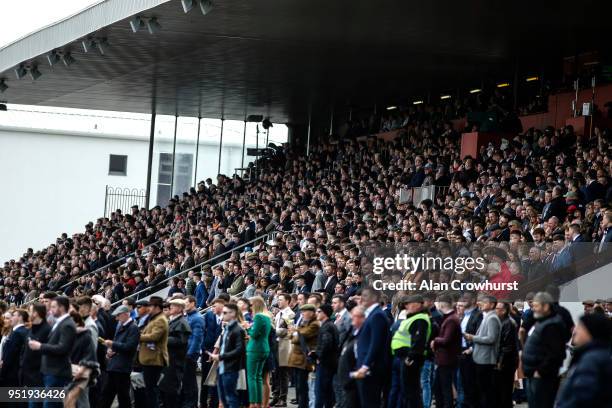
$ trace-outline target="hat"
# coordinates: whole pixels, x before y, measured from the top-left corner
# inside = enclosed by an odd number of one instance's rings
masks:
[[[580,321],[586,328],[594,340],[599,340],[608,341],[610,337],[611,331],[611,322],[605,314],[601,313],[592,313],[590,314],[586,314],[581,317]]]
[[[128,307],[124,305],[120,305],[112,312],[112,316],[116,316],[123,313],[129,313],[130,311]]]
[[[333,310],[330,304],[322,304],[319,308],[320,311],[325,314],[328,318],[332,316]]]
[[[148,300],[144,300],[144,299],[136,302],[136,307],[140,307],[142,306],[146,307],[150,306],[150,304]]]
[[[173,298],[175,299],[171,299],[168,303],[171,305],[177,305],[183,307],[185,307],[185,302],[183,299],[177,298]]]
[[[314,305],[310,304],[305,304],[300,307],[300,311],[316,311],[316,307]]]
[[[422,295],[419,295],[418,294],[414,295],[406,296],[407,297],[403,298],[401,303],[403,304],[414,303],[424,303],[424,299]]]
[[[592,306],[596,303],[592,300],[586,300],[582,302],[582,305],[585,305]]]

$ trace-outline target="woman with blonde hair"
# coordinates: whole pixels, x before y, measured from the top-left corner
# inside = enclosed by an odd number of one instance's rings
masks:
[[[263,382],[262,373],[270,351],[269,344],[269,335],[272,325],[272,316],[266,307],[264,299],[258,295],[250,299],[253,316],[253,322],[248,330],[249,340],[246,347],[247,357],[247,376],[249,400],[249,406],[252,408],[261,408],[263,397],[262,394]]]

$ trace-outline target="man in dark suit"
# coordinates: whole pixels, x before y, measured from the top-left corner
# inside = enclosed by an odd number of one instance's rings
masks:
[[[181,272],[189,269],[196,265],[193,256],[192,250],[190,248],[186,248],[184,254],[184,259],[180,266],[180,270]]]
[[[236,389],[238,380],[239,371],[245,367],[245,332],[237,321],[237,317],[239,310],[235,304],[227,304],[222,307],[223,319],[226,325],[225,331],[220,343],[219,354],[209,354],[211,359],[219,362],[217,385],[219,396],[224,407],[231,408],[240,406]]]
[[[333,264],[329,264],[325,266],[326,279],[323,286],[323,290],[327,293],[328,299],[334,295],[335,291],[335,287],[338,281],[336,274],[336,266]]]
[[[102,394],[103,400],[101,406],[102,408],[110,407],[117,394],[119,408],[127,408],[131,407],[130,396],[130,376],[134,359],[139,343],[139,338],[140,334],[137,326],[130,316],[129,309],[125,306],[121,304],[112,314],[118,322],[119,327],[116,331],[115,336],[113,340],[108,339],[103,342],[109,350],[107,354],[108,361],[106,370],[108,375],[104,390]]]
[[[206,301],[209,295],[205,285],[202,279],[202,272],[197,272],[193,274],[193,279],[195,283],[195,289],[194,294],[196,301],[196,307],[199,309],[206,307]]]
[[[20,357],[24,349],[28,331],[24,325],[28,320],[28,313],[24,310],[14,310],[11,315],[11,324],[12,330],[2,350],[2,354],[0,357],[2,364],[0,367],[0,384],[5,387],[12,387],[19,386]]]
[[[547,192],[545,196],[545,201],[549,196],[551,197],[550,201],[546,203],[543,209],[542,214],[542,219],[546,221],[553,216],[556,216],[561,221],[565,220],[567,209],[565,201],[562,195],[562,190],[560,186],[555,186],[550,194]]]
[[[333,408],[334,402],[333,376],[337,369],[339,344],[338,331],[334,323],[330,318],[333,312],[332,306],[323,303],[316,312],[316,316],[321,325],[318,333],[317,346],[314,356],[317,361],[316,369],[315,396],[315,408]]]
[[[220,335],[222,327],[222,317],[223,309],[225,305],[225,301],[221,299],[215,299],[212,303],[212,307],[204,316],[204,329],[203,327],[204,336],[202,348],[202,380],[200,398],[200,406],[203,408],[216,408],[219,404],[217,391],[215,387],[210,387],[205,384],[206,377],[212,365],[207,353],[213,351],[215,343]],[[208,401],[210,396],[210,403]]]
[[[34,340],[30,340],[28,346],[33,350],[40,350],[42,354],[41,367],[41,372],[43,375],[43,382],[45,387],[64,387],[69,383],[72,377],[71,363],[70,358],[76,335],[76,327],[73,320],[68,313],[69,307],[69,299],[64,296],[59,296],[52,300],[50,310],[55,319],[55,323],[52,327],[47,344]],[[62,402],[45,402],[43,407],[62,407]]]
[[[459,359],[459,368],[464,395],[464,404],[469,407],[476,406],[478,399],[476,392],[476,385],[475,381],[476,373],[476,366],[472,358],[473,346],[472,342],[467,340],[466,338],[462,338],[462,353]],[[463,296],[461,300],[464,311],[460,323],[462,334],[470,334],[474,335],[477,331],[482,321],[483,317],[482,313],[478,308],[476,304],[476,295],[471,292],[466,292]]]
[[[366,319],[360,331],[357,343],[357,370],[354,375],[357,380],[358,391],[362,408],[372,408],[379,407],[381,402],[381,394],[384,382],[388,372],[389,338],[389,328],[390,324],[385,314],[379,305],[379,293],[372,289],[367,288],[362,291],[361,297],[362,305],[366,310]]]

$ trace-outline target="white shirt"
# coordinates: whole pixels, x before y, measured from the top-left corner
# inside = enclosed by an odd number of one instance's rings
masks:
[[[51,331],[52,332],[56,329],[59,324],[60,323],[70,315],[67,313],[58,318],[52,328]]]
[[[378,303],[375,303],[373,304],[367,308],[365,312],[365,316],[366,318],[369,317],[370,313],[378,306]]]

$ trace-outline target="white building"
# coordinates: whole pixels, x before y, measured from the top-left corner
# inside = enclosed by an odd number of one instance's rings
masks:
[[[106,187],[135,189],[144,192],[146,187],[149,146],[150,117],[146,115],[111,112],[96,112],[71,109],[9,105],[7,112],[0,112],[0,262],[19,257],[29,247],[38,250],[50,244],[63,232],[71,234],[85,230],[83,225],[104,215]],[[170,195],[170,183],[172,176],[172,151],[176,152],[174,170],[174,194],[180,194],[193,186],[195,182],[216,176],[219,164],[220,120],[202,119],[196,160],[196,144],[198,133],[198,119],[178,117],[177,140],[174,147],[174,117],[158,115],[156,120],[151,183],[151,206],[156,204],[165,205]],[[224,121],[223,141],[221,154],[220,173],[230,175],[242,165],[244,122]],[[264,146],[267,137],[262,128],[257,141],[256,124],[248,123],[246,135],[246,147]],[[279,144],[287,141],[287,126],[275,124],[270,130],[269,141]],[[244,160],[245,165],[254,159],[245,153]]]

